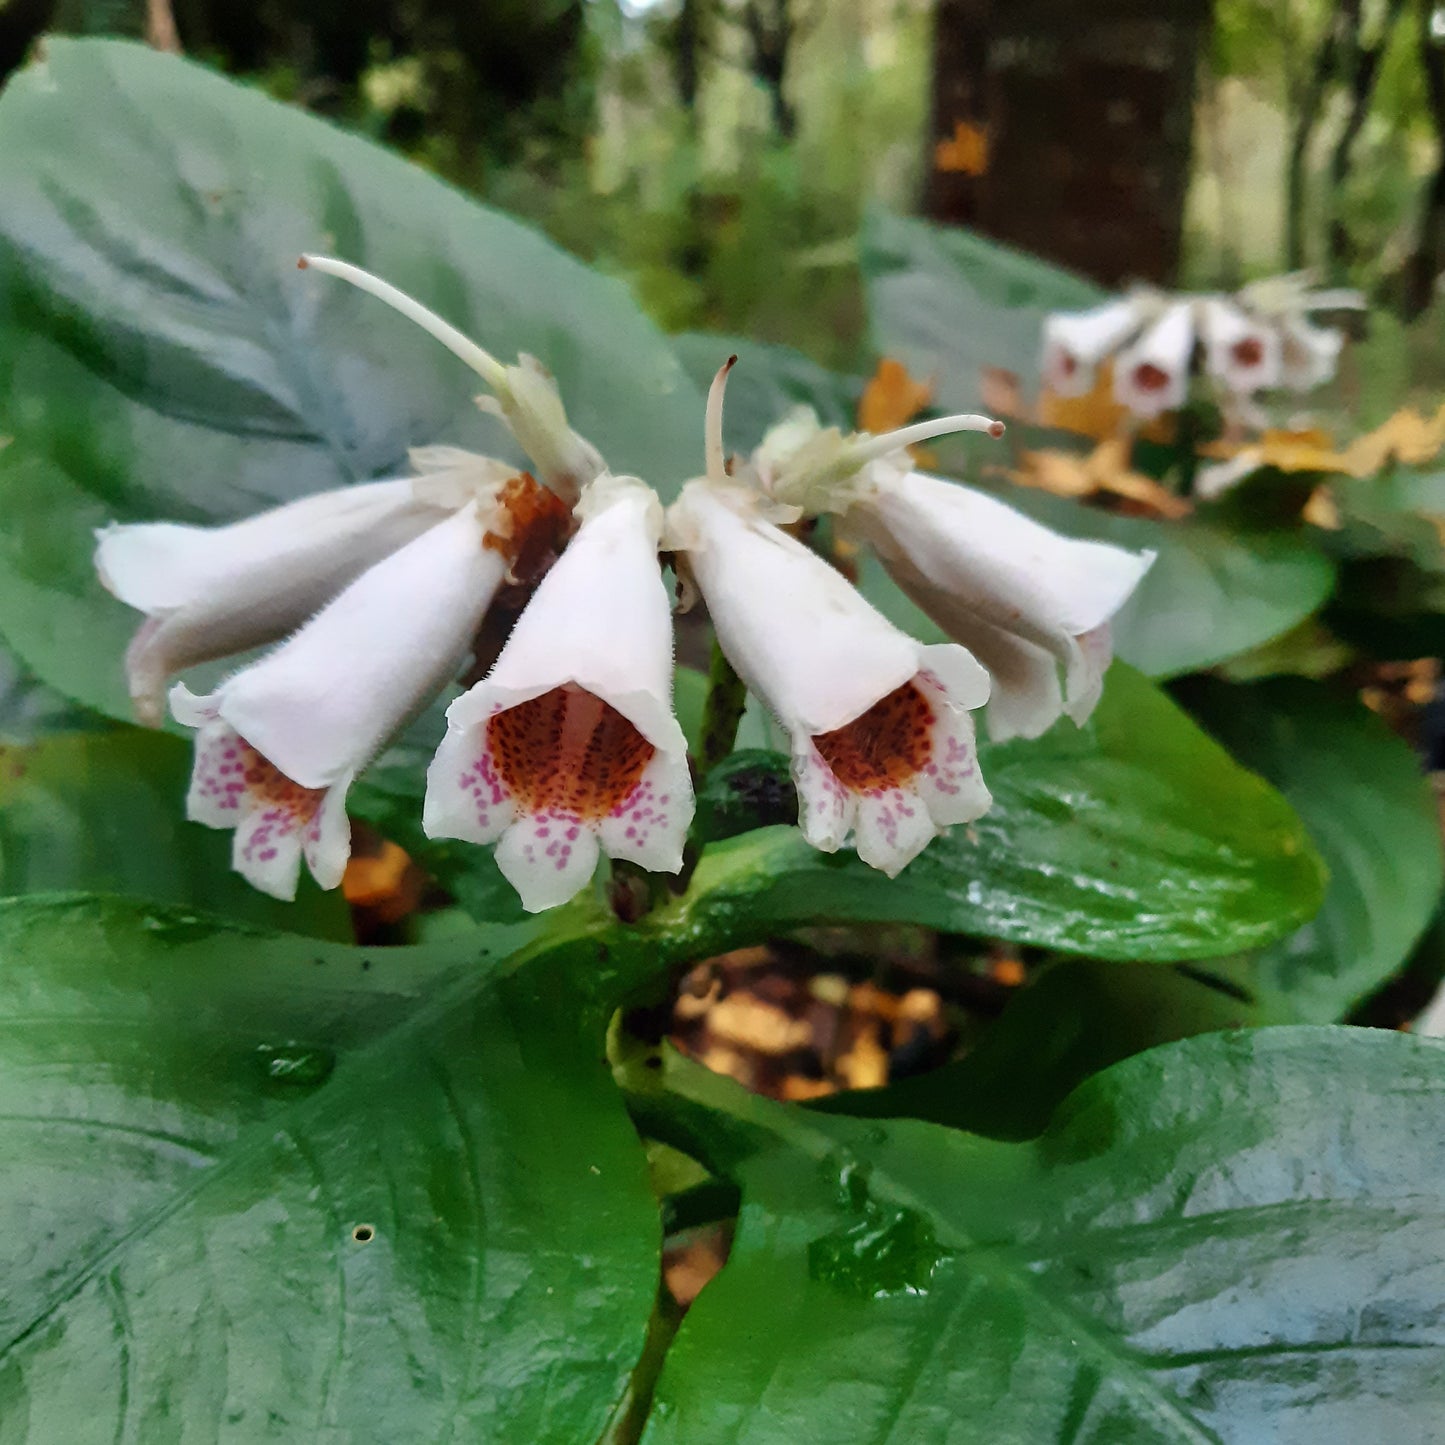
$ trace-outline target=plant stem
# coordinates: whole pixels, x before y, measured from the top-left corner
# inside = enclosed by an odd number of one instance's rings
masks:
[[[714,640],[709,672],[709,684],[704,713],[698,773],[701,780],[732,752],[746,703],[746,688],[723,653],[718,643]]]

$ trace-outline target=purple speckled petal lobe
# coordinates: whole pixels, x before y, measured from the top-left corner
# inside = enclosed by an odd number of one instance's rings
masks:
[[[544,813],[518,819],[504,834],[494,854],[500,870],[517,891],[524,908],[530,912],[539,912],[569,901],[590,881],[601,852],[596,832],[574,817],[553,813]]]
[[[937,829],[922,798],[912,788],[895,788],[865,794],[859,798],[855,834],[857,852],[861,860],[893,878],[921,852],[936,834]]]
[[[237,826],[233,843],[232,866],[257,889],[285,901],[294,900],[300,871],[306,821],[280,804],[261,801],[252,805]]]
[[[835,852],[841,847],[853,823],[856,810],[856,797],[839,782],[806,734],[801,734],[795,741],[792,763],[792,774],[799,801],[799,824],[804,837],[811,846],[826,852]]]
[[[454,838],[481,844],[494,843],[516,819],[515,803],[498,770],[489,745],[489,731],[485,721],[473,727],[448,730],[429,769],[422,824],[428,836]]]
[[[612,858],[628,860],[651,871],[675,873],[682,867],[683,849],[695,807],[686,757],[677,754],[655,752],[637,785],[600,823],[601,848]]]
[[[939,828],[973,821],[988,811],[993,799],[982,777],[977,754],[974,722],[969,711],[951,704],[941,683],[928,672],[922,672],[916,682],[932,703],[934,714],[929,761],[912,782]]]

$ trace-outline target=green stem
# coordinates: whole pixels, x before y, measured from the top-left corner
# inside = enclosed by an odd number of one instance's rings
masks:
[[[714,640],[708,678],[708,691],[704,713],[701,744],[701,755],[698,761],[699,778],[703,779],[733,751],[746,703],[746,688],[728,661],[719,644]]]
[[[624,1392],[599,1440],[597,1445],[636,1445],[646,1425],[656,1387],[668,1350],[682,1320],[682,1312],[664,1285],[660,1284],[653,1312],[649,1320],[643,1349]]]
[[[1192,496],[1199,463],[1198,446],[1202,432],[1200,415],[1194,403],[1187,402],[1177,414],[1176,445],[1179,473],[1178,494],[1185,497]]]

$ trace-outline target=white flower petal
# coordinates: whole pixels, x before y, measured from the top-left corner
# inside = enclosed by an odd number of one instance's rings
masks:
[[[539,912],[566,903],[585,887],[593,875],[601,851],[595,831],[574,824],[562,828],[537,817],[522,817],[507,829],[496,849],[495,858],[501,872],[515,888],[526,912]]]
[[[488,730],[484,727],[448,728],[429,769],[423,811],[423,828],[429,838],[454,838],[478,844],[495,843],[517,815],[513,799],[502,778],[488,742]]]
[[[586,489],[577,510],[582,526],[531,598],[490,674],[448,708],[448,734],[429,771],[423,824],[430,835],[486,842],[507,827],[497,858],[509,878],[529,877],[524,906],[541,908],[568,897],[578,886],[576,851],[604,847],[610,854],[676,872],[694,805],[684,737],[672,709],[672,609],[656,555],[662,512],[652,490],[636,480],[603,476]],[[538,846],[541,827],[562,830],[566,850]],[[545,883],[550,867],[560,880]]]
[[[938,830],[921,795],[914,789],[894,788],[861,796],[858,801],[855,844],[860,860],[893,878],[927,846]]]
[[[323,788],[364,767],[390,736],[455,674],[506,570],[506,558],[483,543],[488,528],[474,502],[373,566],[335,598],[292,638],[256,663],[226,680],[209,699],[209,705],[290,779],[308,788]]]
[[[691,777],[685,753],[657,752],[645,769],[635,789],[602,820],[598,829],[603,852],[613,859],[630,861],[650,871],[674,874],[683,866],[683,851],[693,810]]]
[[[942,678],[932,671],[923,671],[917,685],[934,708],[930,760],[913,782],[935,823],[940,827],[971,822],[989,811],[993,799],[984,782],[977,754],[975,729],[970,711],[959,703]],[[928,649],[924,662],[935,662],[942,649]]]
[[[295,898],[302,859],[304,826],[291,815],[270,808],[256,807],[245,813],[236,827],[232,851],[232,867],[257,889],[283,901],[291,901]]]
[[[985,788],[961,785],[978,774],[967,712],[988,698],[988,675],[964,649],[950,643],[927,648],[889,624],[828,563],[751,511],[747,496],[726,485],[691,483],[674,507],[674,536],[690,539],[689,560],[724,651],[747,685],[770,707],[789,734],[804,837],[825,852],[837,849],[853,827],[865,860],[896,872],[942,826],[960,817],[975,817],[989,805]],[[937,775],[950,739],[963,749],[948,759],[945,784],[924,794],[921,780],[931,765]],[[885,802],[900,789],[914,799],[905,814]]]
[[[346,775],[327,790],[318,808],[302,834],[303,854],[308,867],[317,883],[325,891],[341,885],[351,851],[351,828],[344,803],[353,776]]]
[[[1281,342],[1278,330],[1249,316],[1240,308],[1221,298],[1209,297],[1200,302],[1200,330],[1205,343],[1207,368],[1232,393],[1244,395],[1277,386],[1280,380]]]
[[[1343,345],[1343,334],[1338,331],[1319,327],[1299,317],[1285,319],[1281,327],[1283,344],[1281,374],[1283,384],[1293,390],[1304,393],[1333,379]]]
[[[1134,299],[1125,297],[1082,312],[1052,313],[1044,320],[1044,345],[1043,376],[1049,389],[1063,396],[1084,395],[1092,389],[1096,365],[1127,341],[1143,321],[1139,305]]]
[[[194,763],[187,803],[187,818],[212,828],[235,828],[248,803],[245,775],[247,755],[233,729],[217,719],[201,724],[194,742]]]
[[[792,760],[791,773],[799,802],[799,826],[805,840],[813,847],[828,853],[837,852],[846,841],[857,819],[857,796],[841,784],[821,757],[811,736],[800,729],[792,738]]]
[[[874,492],[850,511],[848,524],[872,545],[899,586],[951,637],[976,654],[993,676],[994,691],[988,707],[991,737],[1038,736],[1060,716],[1064,700],[1056,678],[1051,680],[1039,649],[1069,673],[1069,715],[1085,718],[1084,702],[1098,692],[1097,655],[1086,663],[1077,640],[1104,625],[1132,594],[1153,561],[1153,553],[1132,553],[1105,543],[1064,537],[985,493],[918,472],[901,475],[880,472]]]
[[[446,515],[406,480],[364,484],[321,493],[227,526],[211,528],[161,523],[112,526],[98,533],[95,563],[103,584],[123,602],[149,615],[126,656],[131,693],[145,721],[160,722],[165,679],[195,663],[240,652],[284,636],[375,561],[401,546]]]
[[[1117,354],[1113,378],[1115,399],[1139,417],[1152,418],[1182,405],[1188,395],[1190,364],[1195,340],[1191,302],[1172,303],[1155,322],[1131,345]]]

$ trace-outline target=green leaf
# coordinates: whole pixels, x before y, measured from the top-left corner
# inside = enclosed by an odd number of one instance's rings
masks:
[[[857,1117],[922,1119],[994,1138],[1021,1139],[1039,1135],[1068,1094],[1091,1075],[1149,1048],[1204,1033],[1243,1028],[1263,1021],[1260,1009],[1230,979],[1218,979],[1204,967],[1064,959],[1046,968],[1036,980],[1017,992],[996,1021],[960,1059],[882,1088],[841,1092],[815,1101],[810,1107]]]
[[[1083,730],[1063,721],[1040,740],[981,748],[981,764],[996,802],[985,817],[936,841],[894,881],[860,864],[852,853],[826,855],[807,847],[795,829],[771,828],[713,847],[702,858],[689,895],[655,918],[654,927],[697,938],[694,956],[815,920],[901,921],[1023,942],[1101,957],[1166,961],[1214,956],[1271,941],[1312,915],[1321,901],[1324,871],[1296,815],[1277,792],[1235,763],[1155,687],[1123,665],[1114,666],[1097,714]]]
[[[105,731],[55,734],[27,746],[0,746],[0,897],[66,891],[114,894],[160,904],[180,905],[228,918],[338,940],[351,938],[350,917],[339,892],[323,894],[304,878],[296,904],[281,903],[254,890],[230,869],[231,835],[186,822],[183,811],[190,770],[190,747],[177,738],[132,727]]]
[[[1334,580],[1333,563],[1298,535],[1286,532],[1231,533],[1202,521],[1170,523],[1113,515],[1031,489],[1002,485],[980,488],[1064,535],[1104,540],[1129,549],[1156,551],[1156,561],[1112,625],[1116,654],[1151,677],[1169,677],[1209,667],[1257,647],[1290,630],[1316,611],[1329,596]],[[935,638],[942,636],[900,593],[881,567],[869,560],[864,567],[862,588],[876,606],[909,630]]]
[[[1329,867],[1330,881],[1319,914],[1295,933],[1266,949],[1240,977],[1266,1001],[1276,1016],[1315,1024],[1339,1020],[1401,968],[1437,910],[1445,868],[1435,799],[1412,750],[1356,699],[1303,679],[1280,679],[1244,686],[1194,678],[1181,688],[1181,700],[1238,760],[1275,784],[1296,808]]]
[[[983,377],[986,369],[1005,369],[1030,384],[1039,376],[1043,319],[1050,311],[1086,308],[1106,298],[1099,288],[1036,257],[989,240],[963,228],[937,226],[921,220],[875,211],[867,217],[860,243],[873,349],[903,362],[913,374],[933,379],[938,406],[946,412],[977,411],[984,405]]]
[[[602,1059],[603,1016],[586,991],[599,963],[595,945],[502,967],[528,930],[485,930],[444,948],[368,951],[202,924],[189,917],[99,901],[0,903],[0,1126],[6,1166],[0,1185],[0,1253],[6,1284],[0,1311],[0,1420],[6,1441],[76,1445],[115,1440],[582,1441],[598,1437],[640,1351],[657,1284],[658,1217],[644,1156]]]
[[[705,392],[728,355],[737,355],[738,363],[728,378],[724,420],[725,444],[729,450],[746,456],[757,446],[765,433],[791,409],[803,404],[814,409],[821,422],[850,432],[856,424],[856,409],[864,385],[860,380],[830,371],[800,352],[784,346],[695,331],[670,338],[679,359],[700,391]]]
[[[0,452],[0,631],[42,680],[103,712],[129,717],[119,659],[136,617],[101,591],[91,571],[92,529],[112,519],[228,520],[301,494],[403,471],[408,446],[439,441],[497,452],[511,447],[497,424],[472,405],[480,380],[419,329],[338,281],[295,270],[303,249],[331,251],[386,275],[505,358],[531,351],[556,374],[574,426],[597,443],[614,467],[672,487],[700,467],[702,400],[666,344],[617,282],[594,273],[518,223],[475,203],[395,156],[191,63],[122,42],[57,40],[0,95],[0,431],[12,439]]]
[[[640,1079],[633,1107],[646,1126],[742,1184],[743,1204],[729,1262],[688,1313],[662,1371],[645,1445],[788,1441],[792,1445],[967,1441],[1144,1445],[1257,1445],[1265,1440],[1430,1445],[1445,1411],[1445,1335],[1437,1283],[1445,1230],[1437,1183],[1445,1166],[1445,1047],[1391,1033],[1304,1027],[1208,1036],[1154,1050],[1100,1074],[1072,1095],[1037,1142],[1000,1144],[917,1121],[879,1123],[819,1115],[757,1098],[691,1064],[669,1064],[670,1093]]]

